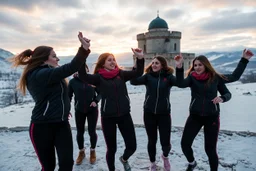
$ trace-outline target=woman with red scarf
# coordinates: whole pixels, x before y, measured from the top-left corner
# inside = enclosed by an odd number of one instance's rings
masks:
[[[129,99],[126,85],[126,81],[127,81],[140,76],[143,74],[144,66],[144,58],[143,51],[139,49],[132,49],[135,56],[137,57],[136,64],[137,67],[130,71],[125,71],[120,69],[117,64],[114,55],[110,53],[104,53],[100,55],[96,64],[95,69],[93,75],[87,74],[82,66],[79,72],[79,78],[89,83],[95,85],[99,89],[99,93],[102,97],[101,104],[101,120],[102,128],[107,148],[107,152],[106,157],[108,167],[110,171],[115,171],[115,154],[117,149],[116,136],[116,131],[117,127],[118,127],[124,140],[126,148],[125,149],[123,155],[119,158],[124,167],[124,171],[130,171],[131,168],[128,162],[129,157],[135,152],[136,148],[136,142],[135,131],[132,119],[130,113],[130,99]]]
[[[184,79],[184,72],[182,66],[182,60],[178,60],[176,64],[176,70],[177,86],[183,88],[190,87],[192,96],[190,105],[189,110],[190,114],[186,122],[183,133],[181,143],[182,150],[187,159],[189,163],[186,170],[191,171],[195,168],[197,164],[194,157],[192,148],[191,147],[194,139],[202,127],[204,127],[205,145],[205,150],[209,160],[211,171],[218,171],[218,156],[216,150],[219,128],[220,123],[219,118],[220,109],[219,104],[227,101],[231,99],[231,94],[225,85],[223,80],[227,78],[217,73],[211,65],[207,58],[204,56],[197,56],[193,61],[191,68],[189,69],[187,78]],[[176,56],[176,60],[181,57],[182,56]],[[218,96],[218,91],[222,95]]]
[[[184,70],[182,66],[183,58],[179,55],[175,57],[176,63],[176,81],[177,86],[183,88],[190,87],[191,91],[191,101],[189,109],[190,114],[186,122],[181,140],[181,144],[182,150],[187,159],[189,163],[186,171],[192,171],[197,165],[194,157],[192,148],[191,147],[194,139],[202,127],[204,127],[205,147],[205,151],[208,157],[211,171],[218,171],[218,166],[217,143],[220,124],[220,109],[219,104],[227,101],[231,99],[231,94],[225,85],[225,83],[233,82],[238,80],[243,72],[249,59],[254,55],[250,50],[245,49],[242,54],[243,56],[237,67],[233,73],[229,75],[222,75],[216,72],[206,57],[202,55],[197,57],[194,59],[191,67],[188,71],[188,76],[184,80]],[[216,95],[219,91],[220,96]]]

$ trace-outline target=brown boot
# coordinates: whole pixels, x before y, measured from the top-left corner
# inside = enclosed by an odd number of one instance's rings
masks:
[[[76,160],[76,164],[79,165],[80,165],[85,157],[85,151],[84,150],[80,150],[78,156]]]
[[[91,149],[90,152],[90,163],[93,164],[96,162],[96,154],[95,149]]]

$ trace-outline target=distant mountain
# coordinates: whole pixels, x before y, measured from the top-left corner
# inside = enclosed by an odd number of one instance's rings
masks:
[[[231,51],[229,52],[209,52],[201,54],[204,55],[210,60],[212,64],[216,69],[218,71],[222,73],[230,72],[233,71],[241,57],[242,53],[241,51]],[[9,72],[12,70],[10,66],[11,65],[6,59],[14,55],[10,52],[6,50],[0,48],[0,72]],[[132,66],[133,62],[132,57],[132,52],[127,52],[125,53],[115,54],[116,59],[119,65],[122,66]],[[252,48],[254,49],[250,49],[255,55],[250,61],[247,67],[246,71],[256,70],[256,48]],[[99,55],[95,53],[91,53],[87,59],[87,64],[88,62],[89,66],[93,65],[96,62]],[[74,56],[60,56],[60,65],[62,65],[71,61]],[[202,55],[200,54],[195,54],[198,55]]]
[[[233,51],[229,52],[209,52],[202,55],[204,55],[208,58],[211,63],[215,68],[217,70],[223,73],[233,71],[235,67],[236,67],[238,62],[241,58],[242,54],[242,51]],[[247,73],[249,71],[256,70],[256,48],[251,48],[253,49],[249,49],[255,54],[250,60],[246,69]]]
[[[11,70],[11,65],[7,60],[8,58],[14,56],[12,55],[15,55],[10,52],[0,48],[0,72],[9,72],[13,70],[12,68]]]

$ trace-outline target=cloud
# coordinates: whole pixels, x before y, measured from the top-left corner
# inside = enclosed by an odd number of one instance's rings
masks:
[[[33,0],[1,0],[0,2],[0,6],[2,7],[13,8],[24,11],[29,11],[35,8],[36,7],[42,7],[40,6],[47,7],[52,6],[57,7],[80,8],[84,5],[83,4],[81,0],[44,0],[35,1]]]
[[[231,10],[233,11],[226,11],[217,13],[212,17],[207,18],[203,20],[200,20],[200,24],[198,25],[202,31],[206,32],[207,33],[214,33],[230,31],[245,29],[255,29],[256,27],[256,22],[254,22],[254,21],[256,17],[256,12],[250,12],[246,13],[235,10]]]
[[[24,32],[24,31],[27,32],[28,30],[28,25],[24,24],[27,23],[23,21],[26,19],[22,17],[24,16],[19,16],[19,18],[16,17],[15,14],[6,12],[4,11],[0,11],[0,25],[3,27],[8,27],[10,29],[15,30],[17,29]]]

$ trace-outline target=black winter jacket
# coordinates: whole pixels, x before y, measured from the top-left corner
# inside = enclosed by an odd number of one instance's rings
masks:
[[[159,72],[153,72],[147,73],[142,76],[137,78],[130,81],[132,85],[145,85],[146,87],[146,91],[144,105],[144,111],[145,113],[164,114],[169,115],[171,111],[171,105],[169,101],[170,95],[170,88],[176,84],[176,78],[172,75],[174,74],[166,73],[166,71],[161,71]]]
[[[90,105],[93,101],[97,103],[100,101],[101,97],[101,96],[98,92],[96,87],[89,84],[83,81],[78,77],[79,76],[73,78],[69,81],[68,88],[68,94],[71,102],[74,93],[75,96],[74,101],[75,99],[74,107],[75,105],[75,110],[84,113],[88,113],[92,107],[90,107]],[[97,95],[96,97],[96,93],[97,91]]]
[[[215,76],[217,77],[208,85],[206,80],[198,80],[189,74],[188,77],[184,79],[184,69],[182,68],[180,69],[176,68],[176,72],[177,86],[181,88],[190,87],[191,91],[191,100],[189,109],[190,113],[190,114],[195,115],[206,116],[219,115],[220,111],[220,109],[219,104],[215,104],[211,101],[218,96],[218,91],[219,91],[224,102],[225,102],[231,99],[231,94],[225,85],[223,80],[224,79],[219,76]]]
[[[76,55],[71,62],[62,66],[55,68],[53,68],[47,65],[40,66],[29,72],[26,79],[27,83],[27,88],[35,102],[35,106],[32,112],[31,122],[36,123],[40,123],[59,122],[68,120],[68,116],[70,111],[70,101],[68,96],[67,85],[64,79],[69,76],[76,72],[82,65],[89,54],[90,50],[87,51],[81,47],[80,47]]]
[[[135,78],[142,75],[143,74],[144,66],[144,59],[137,59],[137,68],[136,70],[128,71],[120,70],[119,74],[115,77],[110,79],[107,79],[103,77],[99,74],[95,74],[91,75],[86,73],[84,69],[80,69],[79,72],[79,77],[83,80],[87,82],[96,86],[99,90],[102,97],[101,104],[101,116],[104,117],[118,117],[124,115],[130,114],[130,100],[128,94],[126,85],[126,81],[131,80],[129,79]]]

